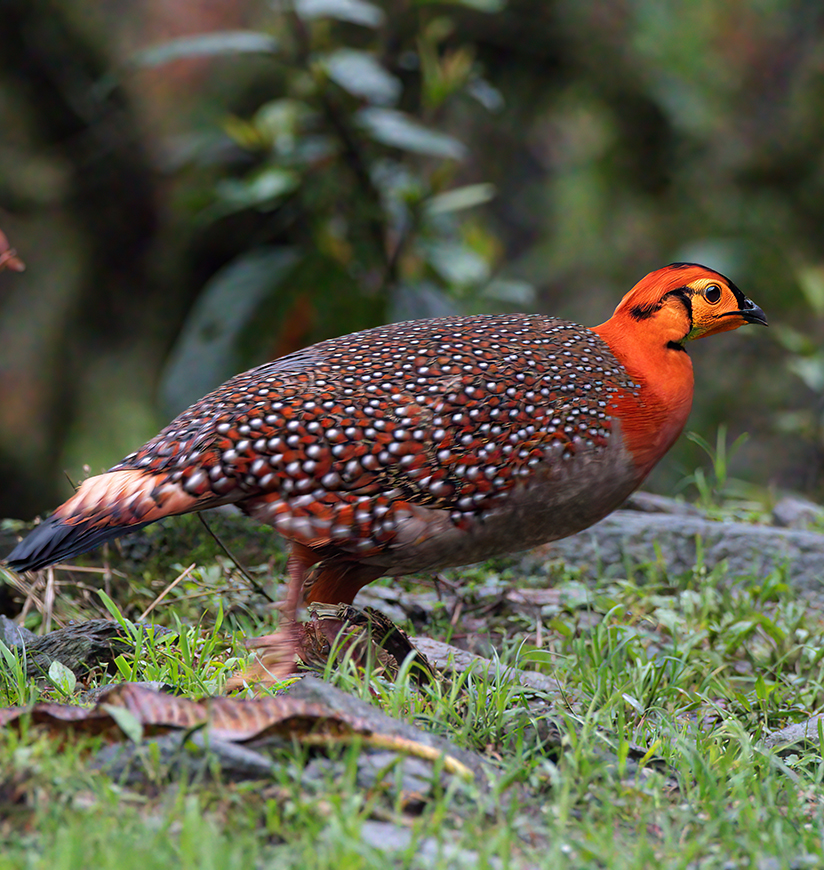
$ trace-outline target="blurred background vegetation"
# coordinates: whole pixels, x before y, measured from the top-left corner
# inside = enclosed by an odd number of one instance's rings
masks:
[[[691,347],[698,387],[691,427],[713,441],[719,423],[751,437],[733,459],[733,473],[772,492],[788,487],[821,497],[824,484],[824,9],[818,0],[694,0],[691,4],[645,0],[274,0],[4,0],[0,44],[0,226],[29,268],[0,275],[0,516],[29,518],[69,496],[69,482],[112,465],[205,391],[245,368],[325,337],[391,320],[450,313],[519,309],[547,312],[593,325],[606,319],[624,292],[648,271],[675,260],[698,260],[728,275],[769,314],[771,330],[746,330]],[[699,447],[684,438],[649,484],[668,492],[703,460]]]

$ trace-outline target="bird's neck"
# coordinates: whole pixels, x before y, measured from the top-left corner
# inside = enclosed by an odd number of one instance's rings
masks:
[[[616,393],[611,414],[619,419],[624,440],[632,455],[642,480],[678,437],[686,424],[692,404],[694,379],[691,360],[682,346],[685,331],[682,324],[671,323],[654,317],[639,321],[622,312],[617,312],[611,319],[593,329],[608,345],[639,389],[634,393]]]

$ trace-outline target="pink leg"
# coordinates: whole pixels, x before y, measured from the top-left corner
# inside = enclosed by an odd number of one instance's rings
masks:
[[[246,648],[260,650],[255,660],[247,669],[232,676],[226,685],[226,690],[231,691],[252,683],[270,686],[295,673],[295,660],[299,650],[301,638],[296,619],[297,611],[302,602],[304,584],[311,566],[319,560],[320,556],[305,546],[294,543],[287,564],[289,581],[285,600],[280,607],[281,621],[277,631],[273,634],[247,639]]]

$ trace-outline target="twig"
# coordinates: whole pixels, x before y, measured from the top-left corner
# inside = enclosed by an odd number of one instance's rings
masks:
[[[456,627],[460,618],[463,608],[464,602],[462,598],[458,598],[455,605],[451,616],[450,623],[451,627]]]
[[[423,585],[428,585],[431,583],[434,587],[439,602],[443,600],[442,595],[442,587],[444,587],[458,597],[461,585],[448,580],[442,573],[436,573],[432,575],[430,580],[423,579],[419,582]]]
[[[43,600],[37,595],[35,591],[42,577],[42,573],[37,573],[35,582],[29,585],[26,597],[20,615],[22,620],[24,620],[33,604],[37,611],[42,613],[44,606]]]
[[[146,609],[138,618],[138,622],[144,620],[153,609],[164,599],[166,595],[174,589],[181,581],[187,577],[196,566],[196,563],[192,563],[189,567],[184,570]]]
[[[221,588],[215,588],[179,596],[176,600],[179,602],[192,600],[213,595],[225,595],[237,590],[229,586]]]
[[[107,569],[103,567],[89,566],[80,566],[64,563],[58,563],[53,566],[55,570],[61,570],[74,572],[104,574],[107,574]],[[125,579],[127,575],[120,571],[113,569],[109,569],[109,573],[115,576]]]
[[[3,573],[4,580],[8,583],[25,597],[24,604],[20,616],[24,619],[33,603],[38,612],[42,611],[43,603],[34,591],[34,584],[27,583],[17,572],[10,570],[5,570]]]
[[[457,776],[466,781],[471,781],[475,778],[472,770],[454,757],[434,748],[400,736],[375,733],[367,734],[335,734],[313,733],[296,735],[297,741],[303,745],[326,746],[364,744],[368,746],[386,749],[432,762],[443,761],[443,767],[446,772]]]
[[[42,628],[44,634],[48,634],[51,629],[55,598],[55,571],[54,566],[50,566],[46,572],[46,584],[43,605],[42,615],[43,619]]]
[[[208,532],[245,579],[258,594],[264,597],[271,603],[275,603],[275,600],[238,560],[215,532],[214,532],[205,519],[202,513],[197,513],[198,517]]]

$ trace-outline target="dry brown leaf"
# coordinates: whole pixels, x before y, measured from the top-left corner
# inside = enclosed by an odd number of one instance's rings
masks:
[[[154,734],[174,729],[189,729],[204,725],[213,739],[229,742],[239,742],[276,735],[314,746],[325,746],[346,744],[359,740],[366,744],[417,756],[432,761],[443,758],[445,771],[470,779],[474,778],[471,770],[455,757],[443,753],[440,749],[389,730],[381,732],[382,714],[375,716],[367,706],[361,714],[345,709],[345,705],[303,698],[285,694],[247,700],[224,697],[211,697],[197,702],[134,684],[122,683],[103,693],[92,708],[53,703],[40,703],[30,707],[13,707],[0,710],[0,727],[16,724],[23,716],[30,716],[33,723],[45,726],[58,735],[70,730],[103,735],[113,740],[121,739],[122,733],[113,710],[124,709],[142,726],[144,733]],[[324,692],[333,700],[340,697],[329,687],[314,690],[318,698]]]

